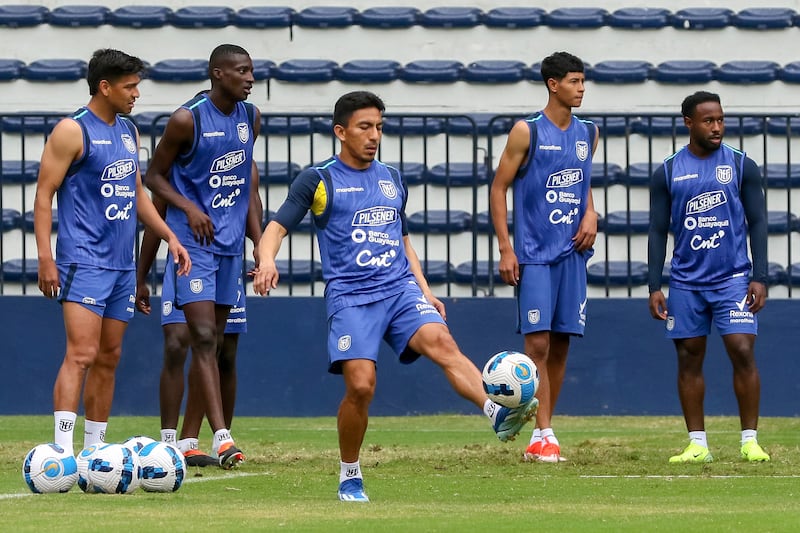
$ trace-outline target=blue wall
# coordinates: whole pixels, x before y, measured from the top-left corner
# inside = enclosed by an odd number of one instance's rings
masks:
[[[663,338],[663,324],[650,319],[645,299],[597,299],[589,302],[589,320],[584,339],[574,339],[565,382],[557,412],[576,415],[630,414],[671,415],[681,414],[675,387],[675,357],[672,343]],[[310,416],[335,415],[343,389],[340,377],[328,375],[325,348],[325,312],[321,298],[252,298],[248,300],[249,332],[240,339],[238,366],[239,383],[237,416]],[[42,297],[0,297],[0,414],[48,414],[52,412],[52,386],[64,352],[64,329],[59,305]],[[800,412],[799,358],[800,330],[797,326],[797,302],[775,299],[760,314],[760,333],[756,348],[762,380],[762,416],[797,416]],[[409,366],[398,364],[390,350],[384,347],[379,360],[377,393],[370,414],[393,415],[432,413],[475,413],[473,406],[453,393],[439,369],[425,358]],[[135,316],[127,332],[118,374],[113,414],[157,415],[162,336],[157,316]],[[449,325],[460,346],[480,368],[491,354],[502,349],[522,349],[522,338],[513,332],[515,302],[511,299],[465,298],[447,300]],[[706,414],[733,415],[737,413],[729,362],[717,334],[710,336],[706,366]],[[158,309],[158,299],[154,299],[153,308]]]

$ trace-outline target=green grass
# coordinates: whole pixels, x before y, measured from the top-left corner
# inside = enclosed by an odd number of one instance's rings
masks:
[[[350,531],[478,531],[482,532],[563,531],[797,531],[800,523],[800,418],[764,418],[760,425],[760,441],[773,458],[771,463],[750,464],[740,461],[738,420],[727,417],[710,417],[706,425],[716,462],[703,465],[668,465],[668,456],[681,450],[687,439],[679,417],[556,417],[556,427],[567,462],[558,465],[522,463],[521,456],[529,431],[515,443],[501,444],[495,439],[483,416],[372,417],[361,457],[370,504],[343,504],[336,499],[339,462],[334,418],[237,418],[232,432],[249,459],[234,473],[212,468],[190,470],[186,484],[175,494],[88,495],[75,488],[68,494],[30,495],[20,475],[22,458],[32,446],[52,439],[52,417],[0,416],[0,531]],[[159,435],[156,417],[115,417],[109,426],[108,441],[120,441],[134,434]],[[207,447],[211,436],[205,429],[200,442]]]

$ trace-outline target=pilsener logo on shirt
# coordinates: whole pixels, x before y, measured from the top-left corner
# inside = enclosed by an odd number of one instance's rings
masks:
[[[246,159],[245,150],[237,150],[228,153],[218,158],[213,161],[210,169],[210,173],[215,173],[228,172],[234,168],[244,163]]]

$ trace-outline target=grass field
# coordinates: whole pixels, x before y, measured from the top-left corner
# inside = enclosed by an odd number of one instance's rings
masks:
[[[88,495],[75,488],[68,494],[31,495],[21,478],[21,461],[30,447],[52,439],[52,417],[0,416],[0,531],[211,531],[228,532],[251,531],[509,532],[616,531],[800,531],[800,418],[762,418],[759,440],[774,460],[766,464],[750,464],[740,461],[738,419],[712,416],[706,423],[715,463],[702,465],[668,465],[668,456],[681,450],[687,439],[679,417],[556,417],[556,427],[567,462],[558,465],[522,463],[521,456],[529,431],[515,443],[502,444],[496,440],[483,416],[378,417],[372,418],[361,459],[370,504],[343,504],[336,499],[339,462],[334,418],[237,418],[232,430],[248,461],[235,471],[193,468],[181,490],[174,494]],[[134,434],[159,435],[156,417],[115,417],[109,427],[107,441],[120,441]],[[201,444],[209,445],[211,433],[202,433]]]

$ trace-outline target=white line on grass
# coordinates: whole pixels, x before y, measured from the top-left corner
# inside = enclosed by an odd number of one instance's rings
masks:
[[[578,478],[587,479],[696,479],[701,478],[724,479],[755,478],[800,478],[800,475],[769,475],[765,476],[747,475],[712,475],[708,476],[698,475],[687,475],[682,475],[582,475]]]

